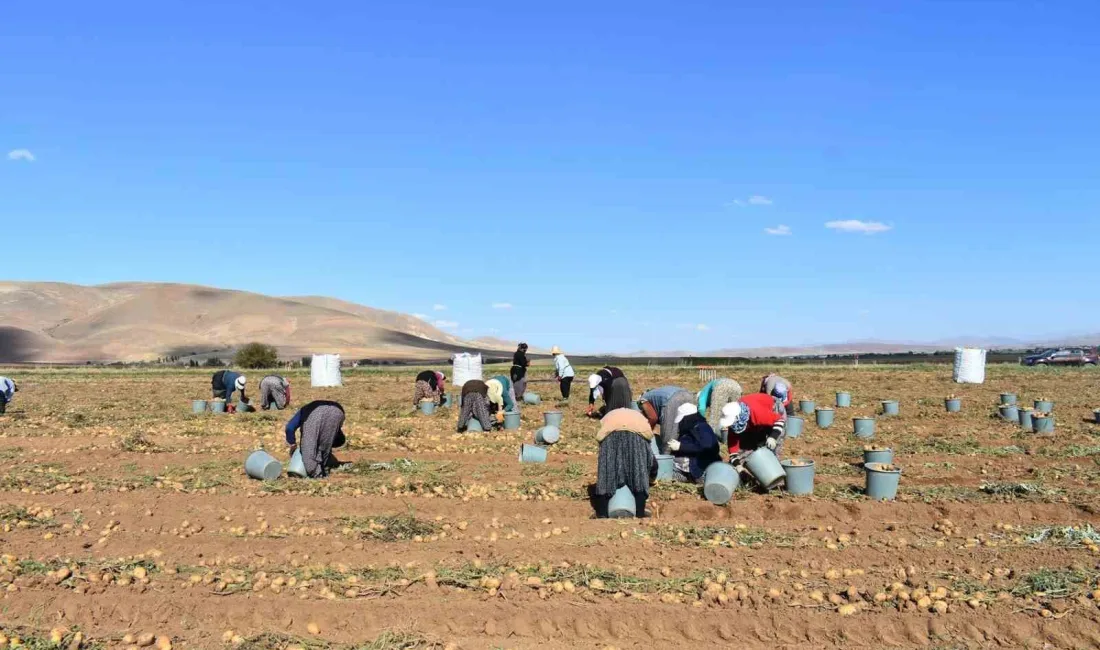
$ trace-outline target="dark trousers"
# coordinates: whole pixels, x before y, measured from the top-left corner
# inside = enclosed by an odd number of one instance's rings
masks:
[[[561,394],[563,399],[567,399],[570,397],[571,387],[572,382],[575,377],[568,377],[560,379],[560,386]]]
[[[0,395],[0,414],[4,414],[6,411],[6,406],[7,402],[6,398],[2,395]]]

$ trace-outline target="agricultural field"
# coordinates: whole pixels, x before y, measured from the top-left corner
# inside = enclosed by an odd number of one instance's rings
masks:
[[[307,371],[290,374],[296,404],[323,397],[344,403],[350,447],[336,453],[347,464],[326,480],[257,482],[244,476],[243,458],[261,446],[285,461],[282,426],[292,413],[191,415],[190,399],[209,397],[209,371],[1,370],[22,387],[0,424],[0,645],[40,648],[372,648],[743,647],[1093,648],[1100,642],[1100,430],[1091,413],[1100,403],[1100,370],[989,366],[984,386],[952,384],[949,366],[784,367],[797,396],[831,406],[835,390],[850,390],[853,404],[825,431],[808,416],[802,437],[787,440],[784,455],[813,458],[818,470],[814,497],[740,490],[727,506],[710,505],[693,486],[659,483],[651,494],[649,520],[593,520],[586,487],[595,478],[597,422],[583,418],[587,391],[575,390],[558,443],[544,465],[520,465],[516,455],[555,405],[556,384],[531,383],[544,404],[524,407],[521,431],[455,434],[455,409],[426,416],[411,412],[413,370],[347,372],[341,389],[310,389]],[[875,444],[893,447],[903,472],[897,501],[875,503],[863,495],[862,441],[852,437],[852,416],[874,414],[886,398],[900,400],[900,416],[878,419]],[[1056,432],[1039,436],[994,418],[1001,391],[1015,391],[1023,404],[1041,396],[1055,400]],[[626,368],[635,393],[670,382],[695,390],[702,384],[694,370]],[[732,367],[719,372],[755,391],[763,369]],[[944,396],[962,397],[962,413],[945,413]],[[251,394],[263,373],[252,373]]]

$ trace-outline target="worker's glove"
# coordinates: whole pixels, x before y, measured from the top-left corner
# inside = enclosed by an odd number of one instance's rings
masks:
[[[769,450],[774,451],[777,446],[777,442],[776,438],[772,437],[768,437],[766,441],[766,445]]]
[[[677,451],[681,448],[681,443],[677,440],[670,440],[667,444],[668,448],[673,451]]]
[[[495,415],[495,417],[498,423],[503,423],[505,419],[504,413],[500,411],[498,411]]]

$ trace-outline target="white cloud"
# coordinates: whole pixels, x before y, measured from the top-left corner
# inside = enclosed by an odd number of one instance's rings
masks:
[[[870,235],[890,231],[893,227],[880,222],[868,221],[864,221],[853,219],[848,220],[839,220],[826,222],[824,227],[844,232],[853,232],[866,234]]]
[[[447,306],[442,304],[436,304],[431,308],[435,311],[443,311],[447,310]]]
[[[512,309],[513,305],[511,303],[503,302],[497,302],[492,304],[492,308],[495,309],[507,310]]]
[[[438,328],[445,329],[449,329],[458,328],[459,323],[453,321],[441,320],[437,320],[432,323],[432,325]]]
[[[773,205],[773,200],[765,196],[759,195],[754,195],[748,198],[748,203],[751,205],[757,205],[761,206],[766,205]]]
[[[707,331],[710,329],[708,325],[700,323],[695,326],[696,331]]]
[[[764,231],[766,234],[778,236],[787,236],[792,234],[791,228],[786,225],[781,224],[774,228],[765,228]]]
[[[691,330],[702,331],[707,331],[710,329],[708,325],[702,323],[698,324],[683,323],[676,326],[679,329]]]
[[[428,316],[426,314],[414,313],[416,314],[412,314],[412,316],[418,319],[426,321],[428,320]]]
[[[37,159],[29,149],[14,149],[7,154],[8,159],[12,161],[18,161],[33,162]]]

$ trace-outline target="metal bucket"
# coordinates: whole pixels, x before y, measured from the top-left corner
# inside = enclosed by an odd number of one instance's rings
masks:
[[[656,480],[673,480],[675,476],[674,470],[675,466],[675,458],[671,455],[664,455],[656,454],[657,468]]]
[[[705,471],[704,478],[704,496],[710,502],[717,505],[723,505],[729,502],[734,492],[740,485],[741,480],[739,474],[731,465],[725,462],[714,462],[709,465]]]
[[[550,426],[559,427],[563,420],[564,414],[560,411],[548,411],[543,414],[544,418],[544,426]]]
[[[815,409],[815,402],[811,400],[804,399],[799,401],[799,407],[802,413],[807,415],[813,413]]]
[[[878,500],[894,500],[899,486],[901,470],[900,468],[888,469],[891,465],[880,463],[872,463],[865,466],[866,476],[866,487],[865,491],[868,497]]]
[[[209,403],[210,411],[214,413],[224,413],[226,409],[226,402],[222,400],[214,400]]]
[[[609,518],[630,518],[636,516],[636,501],[632,492],[625,485],[617,490],[610,500],[608,506],[608,514]]]
[[[1033,431],[1033,420],[1032,416],[1033,410],[1029,408],[1018,408],[1018,420],[1021,428],[1027,431]]]
[[[790,416],[787,418],[786,429],[786,435],[790,438],[796,438],[800,436],[804,428],[804,422],[803,418],[795,416]]]
[[[854,431],[854,436],[861,438],[873,438],[875,431],[875,419],[872,417],[858,417],[853,419]]]
[[[1007,404],[999,406],[999,412],[1002,419],[1012,422],[1019,422],[1018,408],[1017,405],[1008,405]]]
[[[504,419],[504,430],[516,430],[520,428],[521,422],[521,414],[517,411],[512,411],[508,412],[505,412]]]
[[[1017,404],[1017,395],[1014,393],[1000,393],[1000,404]]]
[[[560,429],[555,426],[544,426],[537,431],[535,437],[536,443],[545,445],[556,444],[560,439]]]
[[[815,464],[812,459],[802,458],[782,460],[781,464],[785,471],[786,477],[785,485],[788,493],[796,495],[805,495],[813,493],[814,486]]]
[[[525,392],[523,395],[522,400],[525,404],[532,405],[536,405],[540,404],[541,400],[540,395],[530,392]]]
[[[245,469],[248,476],[255,479],[269,481],[278,479],[282,472],[282,465],[273,457],[265,451],[261,450],[256,450],[247,457],[245,463]]]
[[[1043,416],[1035,415],[1033,414],[1032,418],[1033,424],[1033,431],[1036,433],[1054,433],[1054,421],[1053,416],[1048,414]]]
[[[945,408],[947,412],[954,413],[961,411],[961,399],[957,398],[949,398],[945,400]]]
[[[899,402],[895,400],[884,400],[881,402],[883,415],[890,416],[895,416],[899,415],[900,409]]]
[[[193,400],[192,405],[192,412],[197,414],[201,413],[205,413],[207,410],[207,400]]]
[[[419,406],[421,413],[425,415],[434,415],[436,404],[433,400],[425,399],[420,401]]]
[[[475,417],[471,417],[466,423],[466,432],[482,432],[485,430],[482,426],[480,421]]]
[[[520,463],[545,463],[547,456],[547,452],[546,448],[535,445],[527,444],[523,444],[520,449],[519,456]]]
[[[748,455],[745,461],[745,468],[757,481],[764,489],[768,490],[774,487],[785,478],[785,472],[775,453],[766,448],[759,448]]]
[[[836,407],[841,408],[846,408],[851,406],[851,397],[850,393],[846,392],[836,392]]]
[[[894,454],[893,450],[889,448],[883,449],[863,449],[863,457],[864,465],[871,463],[891,464],[893,461]]]
[[[1038,412],[1050,413],[1053,411],[1054,403],[1052,400],[1034,400],[1034,410]]]
[[[296,449],[294,453],[291,457],[288,463],[287,470],[288,475],[295,476],[301,478],[309,478],[302,458],[300,449]]]

